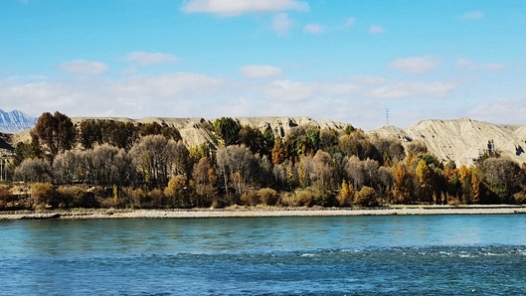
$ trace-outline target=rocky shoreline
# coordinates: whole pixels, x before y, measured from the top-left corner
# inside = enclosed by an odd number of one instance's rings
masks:
[[[138,210],[103,209],[91,210],[87,209],[77,210],[60,210],[44,212],[21,211],[7,212],[0,212],[0,220],[44,220],[48,219],[65,220],[110,219],[177,219],[200,218],[233,218],[256,217],[320,217],[343,216],[418,215],[478,215],[501,214],[526,214],[526,207],[514,205],[495,205],[487,206],[477,205],[475,206],[400,206],[370,209],[308,208],[252,208],[238,207],[223,209],[193,209],[183,210],[179,209],[167,210],[160,209]]]

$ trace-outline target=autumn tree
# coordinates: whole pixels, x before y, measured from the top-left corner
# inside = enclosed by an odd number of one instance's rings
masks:
[[[140,135],[139,131],[139,127],[131,122],[126,122],[114,120],[94,119],[84,119],[79,124],[78,136],[80,144],[86,149],[92,148],[97,144],[101,145],[105,143],[110,145],[129,150],[138,139]]]
[[[54,158],[52,166],[53,170],[53,175],[56,183],[61,184],[69,184],[75,181],[84,181],[85,175],[88,169],[85,167],[86,163],[85,158],[85,152],[72,151],[70,150],[59,154]]]
[[[239,144],[243,144],[249,148],[254,154],[269,155],[272,148],[274,144],[274,139],[272,131],[268,128],[263,134],[259,129],[249,126],[242,126],[238,134],[238,140]]]
[[[353,202],[354,193],[354,189],[352,183],[348,183],[345,179],[342,182],[340,191],[338,197],[337,195],[337,200],[340,206],[350,206]]]
[[[229,192],[229,188],[234,189],[237,196],[239,197],[246,189],[246,188],[258,173],[258,161],[256,158],[246,146],[242,145],[235,145],[219,148],[217,152],[217,165],[219,174],[223,177],[223,180],[225,191],[230,203],[235,203],[234,196],[231,196]],[[230,183],[233,186],[229,186]]]
[[[38,147],[35,146],[36,142],[19,142],[14,146],[13,156],[11,164],[13,169],[20,165],[25,159],[31,158],[35,158],[39,156],[38,149],[39,151]]]
[[[143,176],[143,181],[153,188],[158,186],[165,187],[171,175],[175,160],[174,153],[177,145],[174,140],[169,140],[165,137],[161,135],[150,135],[142,138],[139,142],[134,145],[130,151],[134,164],[138,171]]]
[[[174,175],[182,175],[187,176],[191,175],[192,166],[193,166],[189,151],[180,139],[175,145],[173,151],[173,164],[171,174]]]
[[[401,161],[405,156],[405,150],[401,143],[397,140],[392,138],[383,138],[376,134],[373,134],[370,138],[371,143],[377,150],[379,155],[381,155],[382,159],[380,163],[384,166],[391,167]]]
[[[35,158],[33,159],[30,158],[25,160],[15,169],[14,174],[15,180],[26,182],[50,182],[53,178],[52,173],[52,169],[50,164],[47,160]]]
[[[356,192],[354,196],[354,204],[357,205],[364,207],[371,207],[378,206],[377,195],[374,189],[370,187],[366,186],[365,186],[360,189],[360,191]]]
[[[339,141],[338,132],[335,130],[325,129],[321,129],[319,135],[319,149],[329,152],[332,148],[338,145]]]
[[[289,155],[287,147],[283,141],[282,137],[277,137],[274,142],[274,143],[273,147],[271,151],[271,156],[272,162],[275,166],[283,162],[287,159]]]
[[[394,183],[392,169],[384,166],[381,166],[378,170],[378,181],[376,186],[375,187],[377,191],[378,194],[384,198],[384,202],[390,203],[392,200],[392,195],[393,181]]]
[[[309,173],[312,183],[325,195],[329,194],[332,188],[331,180],[332,176],[332,170],[331,166],[332,160],[329,154],[321,150],[318,150],[315,155],[312,159],[312,165],[311,170]]]
[[[360,190],[364,186],[375,187],[378,182],[378,175],[379,165],[376,160],[368,159],[362,161],[356,156],[351,156],[348,160],[345,168],[346,170],[348,180],[352,180],[355,189]]]
[[[425,160],[420,160],[415,170],[417,179],[419,183],[419,197],[425,202],[429,203],[433,200],[434,184],[434,174],[432,169],[426,164]]]
[[[412,172],[408,170],[408,168],[404,163],[399,163],[396,167],[393,175],[394,179],[393,186],[393,191],[394,201],[398,203],[408,203],[413,202],[414,185]]]
[[[187,181],[186,176],[182,175],[176,175],[171,178],[167,186],[164,190],[164,195],[167,199],[168,206],[184,207],[188,206],[189,202],[188,199],[189,193],[187,189]]]
[[[217,176],[211,162],[207,157],[202,157],[194,167],[192,173],[192,177],[195,183],[195,188],[197,195],[196,206],[198,207],[207,206],[213,204],[217,197]]]
[[[37,137],[42,145],[46,147],[49,156],[52,158],[59,153],[71,149],[75,143],[76,130],[70,118],[63,114],[57,111],[53,115],[48,112],[43,113],[39,118],[35,126],[30,132]]]
[[[147,123],[139,124],[139,132],[142,137],[153,135],[161,135],[168,139],[174,140],[176,142],[182,139],[182,137],[176,127],[170,126],[164,122],[161,124],[155,121]]]
[[[79,134],[78,136],[80,144],[86,149],[90,149],[96,144],[103,144],[103,137],[102,135],[103,129],[102,125],[103,121],[94,119],[84,119],[79,124]]]
[[[353,156],[357,156],[360,160],[364,160],[368,158],[378,161],[382,161],[383,159],[379,152],[376,148],[371,142],[366,134],[361,130],[354,130],[350,135],[345,134],[339,138],[338,148],[344,155],[349,157]]]
[[[524,180],[521,176],[521,168],[516,162],[509,158],[489,158],[483,161],[482,166],[483,177],[484,182],[488,184],[489,188],[497,195],[499,200],[496,202],[509,203],[515,203],[513,196],[516,193],[521,191],[521,186],[524,182]]]
[[[237,121],[229,117],[224,117],[215,120],[212,125],[215,133],[223,142],[224,146],[228,146],[238,144],[239,138],[238,139],[241,128]]]
[[[120,149],[114,146],[107,144],[97,146],[93,149],[87,151],[85,156],[86,166],[89,173],[87,177],[87,181],[92,184],[96,184],[104,186],[122,185],[131,184],[134,170],[132,164],[132,159],[124,149]]]

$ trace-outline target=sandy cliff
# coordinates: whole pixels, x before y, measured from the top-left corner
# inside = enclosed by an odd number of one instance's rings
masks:
[[[393,136],[399,138],[405,146],[414,141],[421,141],[425,143],[430,151],[437,155],[442,160],[446,162],[451,160],[455,161],[458,165],[464,164],[469,165],[473,164],[473,160],[477,158],[488,149],[488,142],[492,141],[493,145],[493,149],[500,152],[502,156],[508,156],[521,163],[526,161],[526,155],[523,150],[526,146],[526,126],[504,125],[491,124],[491,123],[462,118],[457,120],[424,120],[415,125],[405,129],[401,129],[390,126],[386,126],[370,131],[370,133],[377,133],[384,136]]]

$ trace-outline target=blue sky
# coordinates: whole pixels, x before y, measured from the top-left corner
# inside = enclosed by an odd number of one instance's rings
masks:
[[[367,130],[386,124],[386,108],[390,109],[389,123],[404,128],[424,119],[452,119],[464,117],[504,124],[526,124],[526,2],[522,0],[509,1],[451,0],[422,1],[284,0],[104,0],[82,1],[60,0],[3,0],[0,4],[0,108],[7,111],[17,109],[34,116],[58,110],[70,116],[181,117],[262,116],[304,116],[350,123]]]

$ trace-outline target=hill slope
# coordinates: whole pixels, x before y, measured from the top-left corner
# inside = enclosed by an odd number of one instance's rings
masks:
[[[526,126],[504,125],[491,124],[491,123],[462,118],[457,120],[424,120],[415,125],[405,129],[401,129],[390,126],[386,126],[370,131],[370,133],[376,133],[383,136],[393,136],[399,138],[402,142],[406,146],[413,141],[421,141],[425,143],[430,151],[437,155],[442,160],[446,162],[453,160],[459,165],[463,164],[468,165],[472,165],[474,160],[490,148],[500,152],[502,156],[508,156],[521,163],[526,161],[526,155],[523,150],[526,146]],[[492,141],[494,147],[488,147],[489,141]]]

